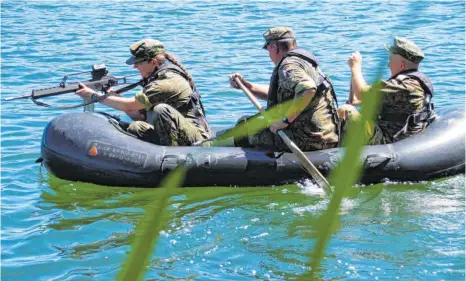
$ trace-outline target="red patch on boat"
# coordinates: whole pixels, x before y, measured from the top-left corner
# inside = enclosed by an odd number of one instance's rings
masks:
[[[98,155],[96,146],[93,146],[89,149],[88,154],[89,156],[94,157]]]

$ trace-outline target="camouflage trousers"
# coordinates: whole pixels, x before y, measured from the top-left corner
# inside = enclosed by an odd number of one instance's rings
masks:
[[[390,143],[384,135],[382,130],[377,124],[372,121],[366,121],[364,125],[365,132],[366,136],[369,140],[367,145],[373,145]],[[346,135],[346,131],[348,130],[348,126],[351,122],[355,120],[359,120],[362,116],[360,112],[352,105],[344,105],[339,108],[337,112],[340,119],[343,123],[342,130],[342,136]]]
[[[127,131],[142,140],[159,145],[168,146],[190,146],[195,142],[203,140],[207,138],[198,127],[197,127],[174,108],[166,104],[159,104],[152,109],[152,111],[147,113],[150,123],[142,121],[135,121],[131,123],[127,129]]]
[[[235,146],[249,148],[258,148],[273,151],[284,151],[291,152],[287,145],[283,141],[280,136],[275,134],[270,131],[268,122],[266,120],[262,120],[263,124],[259,125],[260,127],[265,129],[258,131],[260,132],[248,131],[250,130],[249,126],[246,126],[248,136],[240,139],[235,139]],[[312,151],[326,149],[336,147],[338,143],[326,143],[319,139],[311,138],[307,135],[301,134],[292,127],[296,126],[300,126],[300,124],[293,123],[283,130],[286,135],[303,151]],[[255,116],[244,116],[237,121],[237,125],[247,123],[250,118]],[[255,123],[254,127],[259,127]]]

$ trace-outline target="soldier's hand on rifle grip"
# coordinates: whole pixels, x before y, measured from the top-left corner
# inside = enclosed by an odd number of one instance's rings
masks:
[[[91,96],[96,93],[95,92],[95,91],[91,89],[85,85],[81,83],[78,84],[78,85],[80,89],[75,92],[75,93],[81,97],[86,100],[90,100]]]
[[[106,92],[114,96],[121,97],[121,94],[117,93],[115,89],[113,88],[111,88]]]

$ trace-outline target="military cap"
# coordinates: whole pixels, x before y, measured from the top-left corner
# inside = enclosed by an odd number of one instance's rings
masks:
[[[395,37],[393,46],[389,46],[385,45],[385,48],[391,53],[399,55],[408,60],[414,63],[419,63],[423,60],[424,56],[424,54],[420,48],[413,42],[405,38],[399,37]]]
[[[156,55],[161,54],[165,52],[163,44],[160,41],[151,39],[144,39],[135,43],[130,46],[130,51],[132,55],[126,62],[126,64],[131,65],[154,58]]]
[[[265,49],[270,42],[273,41],[287,40],[294,39],[294,33],[292,29],[287,27],[276,27],[268,30],[263,34],[265,41],[266,41],[263,47]]]

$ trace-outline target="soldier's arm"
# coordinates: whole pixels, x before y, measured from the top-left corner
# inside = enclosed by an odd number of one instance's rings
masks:
[[[268,99],[268,95],[269,85],[259,84],[253,83],[249,83],[251,84],[251,88],[249,88],[250,90],[253,94],[256,97],[263,100],[267,100]]]
[[[138,109],[140,110],[130,110],[124,111],[128,117],[129,116],[132,120],[137,121],[144,121],[146,118],[144,114],[142,113],[143,109]],[[113,90],[108,91],[110,92],[115,96],[121,97],[121,95],[117,93],[114,93],[117,91]],[[142,103],[141,106],[143,106]]]
[[[243,76],[239,73],[232,73],[234,74],[230,75],[229,80],[230,86],[236,89],[240,89],[239,84],[238,86],[235,80],[236,79],[238,79],[255,97],[263,100],[267,100],[268,98],[269,85],[266,85],[253,83],[243,78]]]
[[[112,95],[98,101],[99,102],[115,109],[122,111],[127,111],[143,109],[144,105],[142,104],[134,98],[128,98],[122,97],[118,95]],[[94,94],[99,100],[103,95],[98,94],[92,89],[80,83],[80,89],[75,93],[88,100],[93,99]]]
[[[268,98],[269,85],[259,84],[250,82],[245,79],[244,79],[241,81],[246,88],[257,98],[263,100],[267,100]]]
[[[352,102],[353,102],[355,98],[356,101],[361,101],[362,99],[362,94],[370,89],[370,85],[368,85],[363,76],[362,72],[361,59],[359,54],[359,62],[357,57],[353,58],[354,62],[350,62],[351,58],[350,57],[349,63],[351,70],[351,82],[353,97],[354,97]]]
[[[292,122],[296,119],[303,110],[308,106],[315,94],[316,90],[317,89],[314,88],[306,90],[299,95],[295,96],[295,98],[292,103],[290,107],[285,114],[289,121]]]
[[[284,65],[279,74],[281,81],[281,86],[288,89],[294,93],[294,99],[291,105],[285,114],[290,122],[294,121],[304,109],[308,106],[315,94],[317,86],[315,80],[302,68],[292,64],[288,65]]]
[[[128,98],[116,96],[110,96],[100,101],[100,103],[102,103],[108,106],[118,110],[126,112],[129,111],[139,110],[144,108],[144,105],[142,104],[137,100],[133,97],[132,98]]]
[[[361,102],[363,93],[367,91],[370,87],[365,80],[362,73],[362,58],[359,52],[354,52],[356,53],[351,54],[348,60],[348,64],[351,70],[351,91],[350,96],[352,96],[349,101],[351,104],[355,104]]]
[[[137,93],[135,98],[141,103],[145,105],[145,109],[149,109],[154,106],[163,103],[170,104],[175,107],[179,107],[184,105],[188,103],[190,99],[190,95],[191,89],[188,82],[182,77],[178,76],[179,77],[172,77],[168,79],[164,79],[155,81],[150,84],[142,91]]]
[[[125,111],[125,112],[132,120],[137,121],[143,121],[145,120],[145,116],[141,114],[142,113],[138,110],[132,110],[130,111]]]
[[[352,69],[351,73],[352,73],[351,81],[352,87],[352,91],[354,96],[353,101],[349,101],[353,104],[362,100],[362,96],[364,92],[366,92],[370,89],[370,85],[368,85],[363,76],[361,69],[357,69]]]

